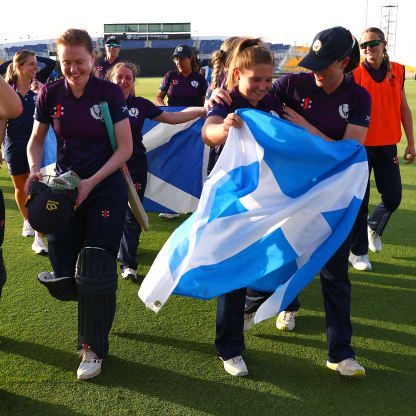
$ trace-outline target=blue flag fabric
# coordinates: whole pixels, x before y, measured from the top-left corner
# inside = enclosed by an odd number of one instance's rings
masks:
[[[237,111],[245,123],[241,129],[231,129],[222,153],[204,186],[197,211],[172,234],[156,258],[139,291],[139,296],[148,307],[157,312],[172,293],[202,299],[209,299],[239,288],[246,287],[275,292],[257,311],[256,322],[272,316],[283,310],[314,277],[346,239],[353,225],[364,195],[368,178],[368,168],[365,148],[353,139],[329,143],[286,121],[256,110],[243,109]]]
[[[195,212],[206,176],[209,148],[202,143],[201,132],[204,119],[197,119],[177,125],[170,125],[146,119],[142,130],[143,136],[143,142],[147,150],[148,168],[148,175],[145,196],[143,203],[144,209],[149,212],[178,213]],[[56,158],[56,137],[51,127],[45,141],[44,155],[42,165],[42,173],[54,176],[54,170]],[[185,107],[160,107],[165,112],[182,111]]]

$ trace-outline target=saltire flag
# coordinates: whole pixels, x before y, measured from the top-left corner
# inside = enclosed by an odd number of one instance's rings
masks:
[[[176,125],[170,125],[146,119],[142,130],[143,136],[143,142],[147,150],[148,168],[147,184],[143,204],[145,210],[149,212],[178,213],[194,212],[197,208],[207,170],[209,152],[209,148],[202,142],[201,131],[204,120],[200,118],[188,122]],[[54,175],[54,170],[56,158],[56,137],[51,127],[45,141],[44,154],[41,172],[45,174]],[[165,112],[182,111],[185,107],[160,107]]]
[[[204,186],[198,207],[195,213],[174,231],[159,253],[141,286],[139,296],[146,305],[155,312],[159,311],[172,293],[200,299],[209,299],[239,288],[248,287],[255,289],[275,292],[257,311],[256,322],[272,316],[285,309],[295,297],[314,277],[346,239],[353,225],[364,195],[368,178],[368,168],[365,148],[355,140],[345,140],[329,143],[286,121],[256,110],[244,109],[236,111],[245,123],[241,129],[232,128],[220,157]]]
[[[209,147],[204,144],[201,137],[201,130],[205,120],[200,118],[176,125],[170,125],[146,119],[143,129],[143,143],[147,149],[148,169],[147,183],[143,205],[146,211],[152,212],[175,213],[183,213],[194,212],[197,208],[203,185],[206,178],[209,152]],[[162,110],[171,112],[183,110],[183,107],[161,107]]]

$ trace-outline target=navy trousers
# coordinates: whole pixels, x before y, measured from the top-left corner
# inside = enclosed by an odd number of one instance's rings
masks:
[[[368,183],[366,194],[362,204],[354,226],[353,233],[351,251],[356,255],[364,255],[368,253],[368,246],[367,225],[381,236],[392,214],[400,205],[402,194],[402,188],[401,179],[397,155],[397,145],[387,145],[385,146],[366,146],[369,168],[369,172],[374,171],[374,177],[378,191],[381,195],[381,201],[375,209],[372,215],[368,219],[368,206],[370,189]]]
[[[351,286],[348,276],[348,259],[350,243],[350,238],[348,238],[322,269],[320,275],[326,318],[326,329],[328,348],[328,361],[333,362],[338,362],[348,358],[355,358],[354,350],[350,346],[352,334],[352,328],[350,318]],[[216,333],[216,345],[219,355],[224,359],[229,359],[241,354],[244,349],[244,336],[243,331],[244,321],[244,305],[247,301],[248,307],[245,311],[249,313],[255,312],[261,304],[269,297],[271,293],[240,289],[218,297],[217,310]],[[286,310],[299,310],[300,303],[296,298]],[[253,302],[245,298],[247,291],[251,296],[255,295],[257,307],[253,307]]]
[[[142,230],[141,227],[134,216],[130,208],[127,208],[127,211],[125,220],[123,233],[120,245],[119,258],[121,263],[120,268],[127,267],[136,270],[138,266],[136,258],[140,235]],[[143,201],[147,180],[147,162],[146,155],[143,155],[140,159],[128,164],[129,169],[132,180],[136,187],[137,192],[141,201]]]
[[[117,171],[97,185],[77,210],[75,215],[64,229],[53,235],[48,235],[49,257],[56,277],[75,276],[75,267],[79,252],[84,247],[97,247],[105,249],[113,255],[115,263],[123,228],[127,206],[127,189],[121,173]],[[97,345],[107,345],[107,349],[101,352],[98,358],[105,358],[108,353],[108,334],[111,327],[108,329],[108,318],[96,312],[93,308],[88,308],[88,304],[79,305],[78,312],[88,310],[81,318],[84,326],[91,328],[102,328],[102,333],[96,333]],[[115,295],[108,299],[107,312],[109,316],[114,316],[116,307]],[[78,333],[78,350],[84,342],[80,327],[80,316],[79,314]],[[91,341],[91,349],[94,350],[94,341]],[[117,276],[114,276],[115,282],[117,282]],[[88,302],[90,300],[84,300],[79,301]]]

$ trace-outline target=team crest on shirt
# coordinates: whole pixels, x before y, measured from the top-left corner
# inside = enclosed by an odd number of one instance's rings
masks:
[[[343,119],[348,120],[349,107],[348,104],[343,104],[339,106],[339,114]]]
[[[139,114],[139,110],[136,108],[130,108],[129,111],[129,116],[132,117],[137,118]]]
[[[276,112],[273,110],[272,110],[268,113],[277,118],[281,118],[280,117],[277,112]]]
[[[33,97],[34,102],[36,102],[37,98],[37,94],[36,93]]]
[[[101,114],[101,110],[98,104],[96,104],[90,108],[90,113],[93,118],[97,120],[103,121],[102,115]]]
[[[178,86],[178,82],[179,83],[177,79],[175,79],[172,81],[172,85],[176,86],[177,84]]]
[[[198,81],[193,80],[192,82],[191,80],[191,85],[196,88],[196,86],[197,88],[199,84]]]

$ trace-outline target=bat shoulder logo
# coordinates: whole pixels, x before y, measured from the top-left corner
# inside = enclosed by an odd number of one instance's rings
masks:
[[[97,120],[99,120],[103,122],[103,119],[101,114],[101,110],[98,104],[96,104],[90,108],[90,113],[93,118]]]
[[[280,117],[277,112],[276,112],[273,110],[272,110],[268,113],[277,118],[281,118]]]
[[[54,210],[57,210],[59,205],[59,202],[57,201],[48,200],[45,207],[47,211],[48,210],[50,211]]]
[[[129,116],[132,117],[137,118],[139,114],[139,110],[136,108],[130,108],[129,111]]]

